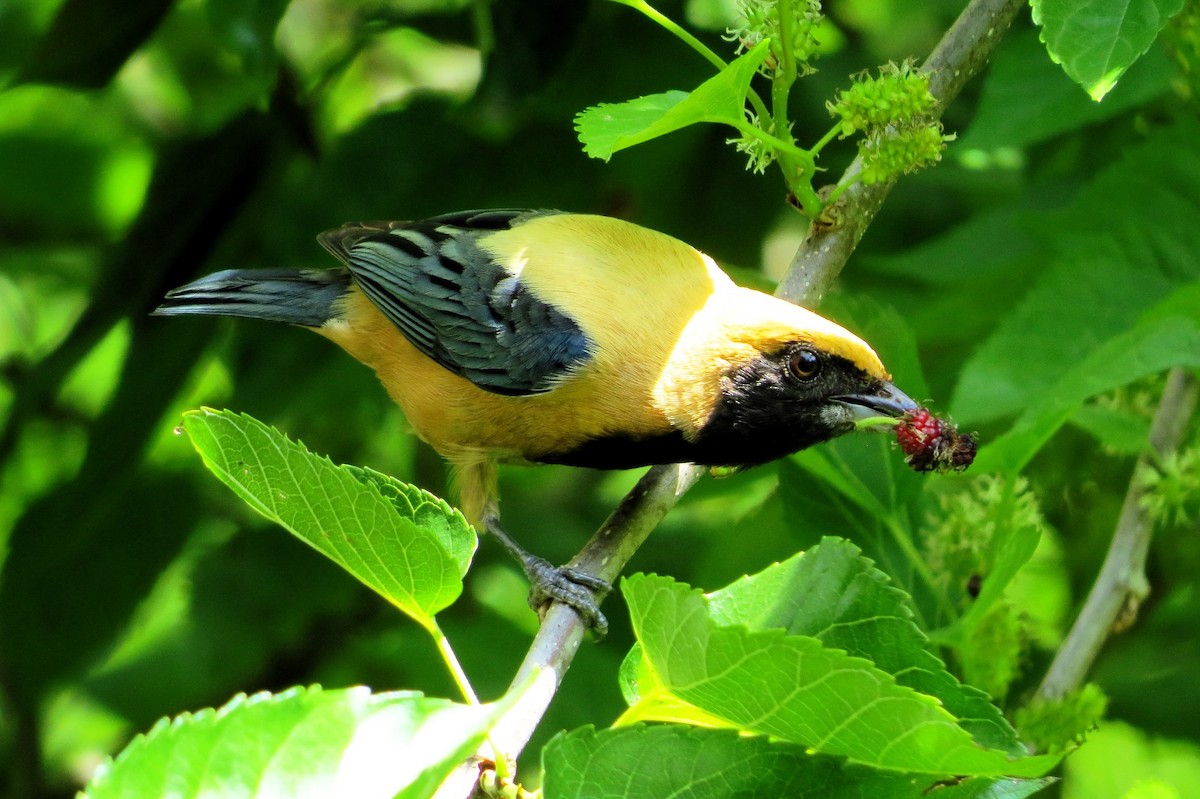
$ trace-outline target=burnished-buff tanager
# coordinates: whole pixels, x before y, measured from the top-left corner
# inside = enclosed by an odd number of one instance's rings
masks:
[[[170,292],[156,314],[237,316],[291,323],[315,330],[373,369],[420,437],[444,456],[458,473],[464,515],[497,536],[521,561],[537,588],[580,609],[591,622],[600,619],[590,590],[604,585],[552,567],[518,548],[498,523],[497,463],[553,463],[610,469],[679,462],[738,467],[764,463],[852,430],[859,418],[910,413],[917,405],[895,387],[872,347],[846,329],[802,307],[734,284],[712,259],[676,238],[605,216],[522,210],[492,210],[451,214],[416,222],[349,224],[320,235],[320,243],[343,263],[341,269],[228,270],[211,275]]]

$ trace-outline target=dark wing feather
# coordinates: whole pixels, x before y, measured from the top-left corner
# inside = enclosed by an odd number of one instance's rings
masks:
[[[321,244],[346,264],[359,288],[422,353],[485,390],[508,395],[525,395],[547,391],[570,370],[588,358],[590,343],[574,319],[534,296],[517,277],[492,260],[476,243],[479,237],[510,226],[530,211],[483,211],[448,215],[413,223],[369,223],[345,226],[321,235]]]

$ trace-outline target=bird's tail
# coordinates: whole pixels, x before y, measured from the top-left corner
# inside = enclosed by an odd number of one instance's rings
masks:
[[[346,292],[350,283],[350,274],[343,270],[270,269],[266,270],[228,270],[215,273],[168,292],[163,302],[152,314],[160,316],[189,315],[228,316],[268,320],[318,328],[334,314],[333,303]]]

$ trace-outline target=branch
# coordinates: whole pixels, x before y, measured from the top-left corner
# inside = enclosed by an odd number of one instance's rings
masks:
[[[569,565],[613,582],[653,528],[699,478],[703,470],[692,465],[653,466]],[[584,624],[573,610],[555,603],[548,611],[512,686],[525,692],[491,735],[491,742],[507,755],[516,756],[533,733],[577,651],[584,634]],[[844,193],[836,227],[814,228],[799,249],[776,294],[784,299],[815,307],[838,274],[891,189],[890,183],[863,187],[856,184]],[[938,101],[935,114],[939,117],[969,79],[977,73],[1026,0],[972,0],[933,51],[923,69],[931,75],[930,91]],[[437,795],[445,799],[470,795],[478,771],[470,764],[447,780]],[[847,170],[847,177],[860,171],[857,159]]]
[[[1156,457],[1161,458],[1178,449],[1197,403],[1198,387],[1196,376],[1185,370],[1176,367],[1170,373],[1151,426],[1149,442],[1154,454],[1143,454],[1136,464],[1110,546],[1098,576],[1075,622],[1049,668],[1037,692],[1037,699],[1056,699],[1080,687],[1109,635],[1130,625],[1141,601],[1149,595],[1150,586],[1144,571],[1153,530],[1153,521],[1141,502],[1146,491],[1139,477]]]
[[[492,731],[483,756],[491,758],[490,746],[495,746],[504,756],[515,757],[529,740],[553,698],[584,637],[585,627],[579,615],[567,606],[555,603],[546,611],[537,634],[509,689],[523,692],[512,709],[502,717]],[[614,584],[627,562],[677,501],[702,476],[702,468],[686,464],[652,467],[637,483],[569,565]],[[469,761],[446,780],[435,795],[436,799],[454,799],[471,796],[479,776],[478,761]]]
[[[811,307],[820,303],[882,205],[895,182],[867,185],[855,184],[848,188],[830,211],[836,220],[833,226],[814,225],[807,239],[796,253],[776,293],[780,297]],[[1018,0],[973,0],[942,38],[920,70],[930,78],[930,92],[937,101],[933,115],[939,118],[963,87],[985,64],[993,49],[1025,3]],[[843,184],[861,171],[861,159],[855,158],[839,182]]]

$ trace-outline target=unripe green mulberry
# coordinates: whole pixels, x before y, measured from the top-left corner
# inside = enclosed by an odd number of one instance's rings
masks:
[[[871,134],[860,140],[858,144],[859,154],[863,162],[861,181],[865,184],[885,182],[939,161],[946,142],[954,136],[944,136],[939,122],[931,125],[906,129],[889,129]]]
[[[764,65],[767,70],[773,70],[777,68],[784,54],[783,48],[786,44],[783,40],[777,0],[741,0],[741,18],[737,27],[729,29],[728,39],[739,42],[739,50],[752,48],[764,39],[771,39],[771,53]],[[813,71],[808,63],[817,53],[819,46],[814,34],[822,19],[821,0],[797,0],[791,6],[792,16],[789,28],[791,54],[797,64],[798,71],[803,74]]]
[[[868,132],[891,126],[912,125],[932,113],[936,102],[929,90],[928,77],[914,70],[911,64],[907,62],[901,65],[890,64],[882,67],[878,78],[870,78],[865,72],[854,76],[851,89],[841,91],[836,102],[826,104],[831,114],[840,120],[841,135],[845,137],[857,131]]]

